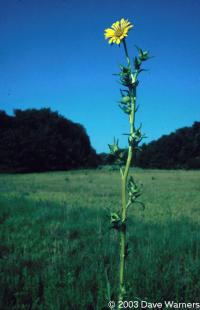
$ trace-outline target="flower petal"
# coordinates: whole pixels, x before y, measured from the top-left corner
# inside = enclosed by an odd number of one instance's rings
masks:
[[[128,19],[121,18],[121,20],[116,22],[112,24],[111,28],[109,28],[105,29],[104,33],[105,39],[109,39],[108,43],[111,44],[116,43],[118,46],[122,40],[129,35],[128,34],[128,33],[131,28],[133,28],[133,26],[128,20]]]

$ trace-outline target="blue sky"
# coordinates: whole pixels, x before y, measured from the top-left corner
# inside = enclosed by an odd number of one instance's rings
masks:
[[[144,64],[148,71],[141,74],[138,92],[138,102],[140,106],[136,119],[138,125],[142,122],[143,130],[148,137],[146,142],[159,137],[183,126],[189,126],[200,118],[200,39],[199,35],[200,27],[200,0],[127,0],[123,1],[65,0],[0,0],[0,109],[6,110],[10,115],[14,108],[26,109],[31,108],[49,107],[73,121],[83,124],[89,134],[93,147],[99,152],[108,150],[107,144],[112,142],[114,136],[120,139],[121,146],[126,146],[126,140],[122,133],[127,132],[128,126],[127,118],[117,106],[120,97],[117,77],[111,74],[118,72],[118,65],[125,62],[123,49],[116,46],[109,46],[105,40],[103,34],[103,30],[122,17],[128,18],[135,26],[129,35],[127,40],[130,56],[136,53],[135,44],[145,49],[149,49],[155,57]]]

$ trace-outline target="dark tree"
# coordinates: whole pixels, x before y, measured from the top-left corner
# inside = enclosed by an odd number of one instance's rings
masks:
[[[185,127],[177,130],[173,133],[163,136],[157,140],[153,141],[148,144],[143,144],[140,152],[137,154],[136,159],[137,166],[145,168],[153,168],[176,169],[180,168],[191,169],[200,169],[200,122],[195,122],[192,127]]]
[[[8,116],[4,111],[0,111],[0,171],[26,172],[55,170],[59,170],[83,167],[92,167],[96,166],[98,162],[98,158],[95,151],[91,146],[89,138],[83,126],[72,122],[57,113],[45,108],[40,110],[30,109],[24,111],[20,110],[14,110],[14,116]]]

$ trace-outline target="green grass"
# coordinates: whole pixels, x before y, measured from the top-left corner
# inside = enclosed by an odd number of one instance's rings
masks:
[[[1,244],[0,248],[1,256],[1,301],[0,308],[4,310],[8,309],[87,310],[98,310],[105,309],[109,298],[116,300],[118,285],[118,235],[117,231],[110,229],[109,216],[111,211],[117,210],[120,205],[120,177],[118,172],[107,169],[20,175],[0,175],[0,200]],[[180,302],[199,302],[200,286],[200,171],[172,171],[144,170],[137,169],[132,171],[133,175],[144,184],[142,199],[146,206],[145,211],[138,205],[129,209],[128,233],[129,249],[126,272],[127,284],[127,300],[133,300],[137,297],[150,302],[162,302],[166,300],[172,300]]]

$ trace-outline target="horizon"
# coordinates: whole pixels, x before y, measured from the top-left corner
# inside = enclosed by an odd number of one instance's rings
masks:
[[[141,143],[141,147],[144,144],[149,144],[150,143],[158,140],[164,136],[167,136],[171,134],[176,132],[178,130],[184,128],[189,128],[193,127],[194,124],[198,122],[199,124],[200,122],[200,121],[196,120],[190,125],[177,128],[176,128],[172,131],[168,133],[164,134],[163,134],[159,137],[150,141],[149,141],[146,143],[145,140]],[[73,121],[74,120],[69,119],[65,116],[60,113],[58,112],[60,111],[53,110],[49,107],[46,107],[42,108],[42,107],[38,109],[36,108],[30,108],[30,110],[33,109],[35,109],[39,111],[41,109],[49,109],[53,112],[55,112],[59,114],[61,116],[65,118],[65,119],[74,123],[75,124],[79,124],[83,126],[85,130],[87,135],[89,136],[90,142],[92,141],[91,140],[86,128],[85,127],[83,124],[77,122],[73,122]],[[92,144],[92,142],[91,144],[92,148],[95,149],[95,150],[97,154],[106,153],[110,153],[109,147],[107,151],[102,151],[98,152]],[[2,111],[7,113],[8,116],[14,116],[15,114],[13,109],[12,113],[8,113],[4,110],[0,110],[0,112]],[[126,145],[125,148],[127,148]],[[24,111],[26,110],[21,110]]]
[[[200,1],[196,0],[185,1],[177,0],[165,3],[155,0],[150,3],[144,0],[137,2],[127,1],[122,5],[120,1],[95,3],[91,1],[82,2],[77,0],[72,3],[63,0],[42,2],[38,0],[26,2],[15,0],[11,2],[0,0],[1,9],[0,14],[0,32],[1,36],[0,51],[0,68],[1,72],[0,87],[0,110],[5,110],[7,114],[12,115],[14,109],[38,109],[48,107],[74,122],[83,125],[89,135],[92,147],[99,153],[104,152],[108,153],[108,144],[112,143],[114,137],[118,138],[121,147],[125,147],[128,143],[123,135],[127,128],[126,119],[117,105],[120,96],[118,80],[113,74],[119,71],[118,67],[119,63],[125,63],[123,49],[116,46],[109,46],[103,35],[104,29],[110,27],[112,23],[123,17],[128,18],[134,25],[127,39],[127,44],[130,50],[130,56],[136,53],[135,44],[149,51],[154,57],[144,64],[148,71],[141,74],[138,95],[139,110],[137,116],[137,126],[143,123],[143,131],[148,138],[142,142],[147,143],[180,128],[190,126],[200,119],[200,106],[198,102],[200,95],[200,46],[199,37],[200,21],[199,17],[200,9]]]

